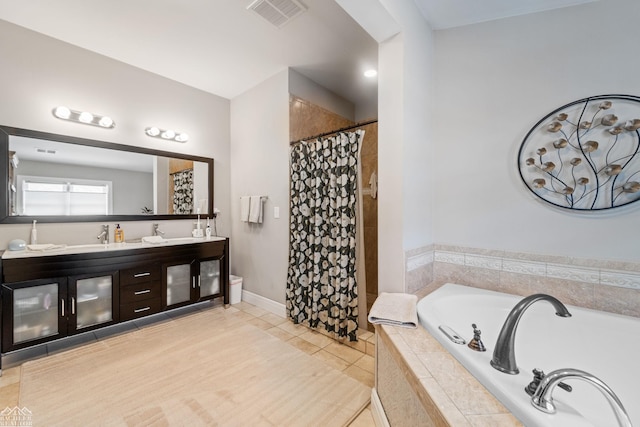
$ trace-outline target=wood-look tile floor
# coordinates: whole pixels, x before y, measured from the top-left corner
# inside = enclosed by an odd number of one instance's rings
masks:
[[[354,343],[347,342],[341,343],[324,334],[300,325],[296,325],[287,319],[266,311],[243,301],[228,308],[238,318],[245,322],[263,330],[268,333],[318,359],[369,387],[374,387],[374,370],[375,336],[370,332],[362,330],[359,336],[359,341]],[[21,366],[17,365],[3,370],[3,374],[0,378],[0,411],[7,407],[11,408],[17,406],[21,379]],[[349,425],[353,427],[375,426],[369,406]]]

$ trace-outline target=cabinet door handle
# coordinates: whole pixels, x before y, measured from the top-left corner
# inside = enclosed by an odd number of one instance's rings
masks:
[[[202,287],[201,286],[201,277],[199,274],[198,279],[198,288]]]
[[[64,318],[65,314],[65,300],[63,299],[61,299],[61,314]]]
[[[134,295],[140,295],[152,292],[149,290],[151,289],[145,289],[147,290],[143,290],[134,292]]]
[[[195,281],[196,279],[194,275],[192,278],[192,288],[194,288],[195,290],[196,284],[195,286]]]
[[[134,274],[133,276],[135,278],[148,276],[152,273],[148,272],[145,272],[143,273]]]
[[[148,306],[143,308],[138,309],[134,309],[134,313],[138,313],[146,311],[152,309]]]
[[[71,299],[72,304],[71,305],[71,314],[74,315],[75,315],[75,299],[73,296]]]

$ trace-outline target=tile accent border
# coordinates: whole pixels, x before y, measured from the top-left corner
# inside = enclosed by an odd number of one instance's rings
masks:
[[[454,283],[524,296],[536,293],[550,293],[566,303],[592,309],[640,318],[640,262],[576,258],[546,254],[533,254],[438,244],[405,251],[405,269],[404,292],[415,294],[422,297],[447,282]]]
[[[499,257],[479,254],[435,249],[433,259],[437,262],[474,267],[520,274],[549,278],[569,280],[597,285],[612,286],[640,290],[640,271],[616,270],[604,268],[595,268],[549,262],[531,261],[526,258],[526,254],[519,255],[517,258]],[[588,264],[590,260],[583,260],[583,263]]]
[[[434,259],[434,255],[433,251],[426,252],[416,255],[407,257],[406,268],[406,272],[412,271],[429,264],[433,263]]]
[[[414,293],[423,287],[427,283],[433,281],[434,250],[433,246],[428,246],[406,251],[404,256],[405,266],[405,271],[404,292],[409,293]]]

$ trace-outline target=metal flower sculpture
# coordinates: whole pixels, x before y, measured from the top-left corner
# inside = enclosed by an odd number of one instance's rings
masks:
[[[602,95],[582,99],[560,107],[543,118],[528,132],[523,141],[518,154],[518,165],[521,178],[530,191],[543,200],[556,206],[572,210],[591,211],[608,209],[630,204],[640,199],[640,97],[628,95]]]

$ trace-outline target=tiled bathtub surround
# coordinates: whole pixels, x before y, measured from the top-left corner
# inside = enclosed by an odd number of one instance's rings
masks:
[[[423,328],[411,329],[377,325],[376,332],[378,340],[377,347],[376,389],[384,408],[384,412],[391,426],[450,426],[454,427],[487,426],[521,426],[517,419],[499,402]]]
[[[435,244],[431,246],[410,250],[405,253],[405,291],[423,296],[448,282],[525,296],[537,293],[547,293],[555,296],[565,303],[598,310],[640,317],[640,263],[583,259],[461,247]],[[391,425],[510,426],[521,424],[422,327],[414,330],[387,326],[378,326],[376,389]]]
[[[445,283],[449,282],[525,296],[535,293],[546,293],[554,295],[565,303],[608,312],[640,317],[640,263],[583,259],[545,255],[538,255],[440,245],[435,245],[430,248],[423,248],[418,251],[407,252],[407,292],[425,294]],[[424,264],[412,271],[425,271],[432,268],[432,281],[423,280],[420,285],[416,276],[409,268],[417,264],[416,260],[427,260],[430,253],[433,258],[432,264]]]
[[[405,253],[405,268],[406,274],[405,281],[407,293],[414,293],[433,281],[433,269],[434,253],[433,246],[432,246],[410,250]]]

